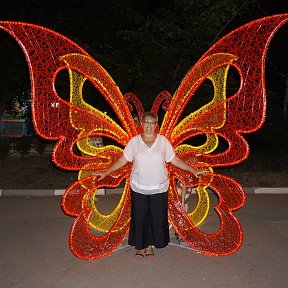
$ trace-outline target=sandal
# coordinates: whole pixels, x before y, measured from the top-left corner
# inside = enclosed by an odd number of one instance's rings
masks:
[[[154,254],[153,249],[152,247],[149,247],[145,249],[145,255],[146,259],[153,259],[154,258]]]
[[[143,259],[144,257],[145,249],[141,250],[137,250],[136,255],[135,253],[135,258],[138,259]]]

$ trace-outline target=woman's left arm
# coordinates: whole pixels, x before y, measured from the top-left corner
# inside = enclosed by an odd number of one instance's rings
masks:
[[[183,170],[188,171],[192,173],[197,177],[205,174],[205,172],[203,171],[193,169],[192,167],[187,164],[180,158],[176,155],[175,155],[173,159],[171,161],[172,164],[177,167]]]

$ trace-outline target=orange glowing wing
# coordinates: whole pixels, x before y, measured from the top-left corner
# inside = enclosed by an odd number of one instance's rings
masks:
[[[209,168],[210,172],[198,180],[191,174],[182,172],[169,164],[170,177],[169,210],[169,219],[184,241],[191,247],[199,252],[211,255],[225,255],[233,253],[241,246],[243,234],[241,226],[239,222],[232,212],[242,207],[245,201],[245,194],[241,186],[234,180],[226,176],[214,173],[212,169],[216,167],[230,166],[242,162],[248,157],[249,147],[242,134],[254,132],[262,126],[265,118],[266,101],[264,77],[266,52],[271,38],[280,26],[287,22],[288,14],[268,17],[249,23],[233,31],[210,48],[191,69],[184,78],[172,99],[163,121],[160,132],[170,140],[178,155],[188,163],[197,168]],[[198,89],[207,78],[212,82],[214,89],[214,96],[201,108],[191,113],[181,121],[179,120],[183,111]],[[196,187],[199,197],[198,205],[190,215],[186,214],[180,202],[175,183],[178,178],[187,186]],[[220,220],[220,228],[214,233],[205,233],[195,226],[202,223],[208,213],[209,207],[209,196],[207,190],[214,191],[218,197],[219,201],[215,208]],[[230,97],[226,97],[226,89],[228,70],[232,66],[238,71],[240,78],[240,86],[238,91]],[[186,142],[199,135],[205,137],[205,141],[199,145],[192,145]],[[219,151],[219,138],[226,142],[226,148]]]
[[[40,26],[16,22],[0,22],[0,27],[8,32],[21,46],[25,54],[29,68],[31,81],[33,121],[36,132],[43,138],[57,141],[52,157],[55,164],[64,169],[79,171],[79,180],[67,189],[62,200],[62,207],[66,214],[77,217],[70,234],[70,247],[74,254],[81,258],[90,259],[101,257],[113,251],[123,240],[129,228],[130,212],[129,182],[130,164],[100,181],[90,173],[96,170],[105,169],[122,154],[122,148],[126,145],[130,138],[138,133],[126,102],[118,87],[110,76],[97,61],[77,45],[65,37],[55,32]],[[94,196],[101,187],[117,187],[123,179],[127,181],[120,202],[113,212],[108,215],[101,214],[97,209],[94,202]],[[103,112],[86,103],[83,99],[82,90],[85,81],[90,81],[111,106],[115,113],[120,125]],[[59,97],[55,88],[55,81],[58,74],[63,69],[68,69],[70,80],[70,101],[66,101]],[[108,145],[101,148],[93,146],[90,142],[91,137],[106,137],[118,143],[120,147],[113,145]],[[90,232],[91,227],[104,232],[101,237],[97,237]],[[75,144],[81,152],[81,156],[75,154]]]

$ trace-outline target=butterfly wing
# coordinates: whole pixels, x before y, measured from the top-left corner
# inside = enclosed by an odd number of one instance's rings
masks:
[[[196,65],[192,67],[181,83],[173,98],[166,114],[160,132],[169,139],[180,157],[195,167],[206,167],[210,168],[228,166],[242,162],[248,157],[249,147],[242,134],[254,132],[262,126],[265,119],[266,101],[264,77],[265,57],[270,40],[279,27],[288,21],[288,14],[265,17],[247,24],[233,31],[214,45],[204,54]],[[232,212],[243,206],[245,199],[244,191],[239,184],[232,179],[212,172],[198,180],[187,173],[181,173],[179,169],[169,166],[171,186],[169,196],[169,214],[170,220],[183,239],[193,248],[203,253],[213,255],[226,255],[235,252],[241,245],[243,235],[241,225]],[[196,228],[181,206],[176,188],[175,181],[180,178],[186,186],[196,186],[201,190],[208,188],[217,194],[219,201],[215,208],[221,222],[218,231],[212,234],[205,233]],[[214,97],[202,107],[189,115],[179,122],[182,112],[205,79],[210,79],[214,87]],[[236,93],[228,98],[226,96],[226,86],[227,72],[232,65],[240,74],[240,88]],[[192,137],[198,135],[205,136],[206,141],[197,147],[183,143]],[[199,210],[202,218],[207,216],[208,194],[203,198],[205,203]],[[219,145],[219,138],[225,139],[228,148],[221,152],[216,152]]]
[[[109,215],[101,215],[93,205],[92,196],[99,187],[115,187],[125,178],[129,181],[130,166],[127,165],[106,179],[99,181],[91,173],[96,170],[105,169],[121,155],[123,149],[113,144],[102,148],[93,147],[89,141],[90,137],[107,137],[124,147],[132,136],[137,135],[137,130],[124,98],[114,81],[98,62],[93,59],[89,54],[69,39],[55,32],[40,26],[17,22],[0,22],[0,28],[8,32],[20,44],[25,54],[29,68],[31,81],[33,122],[36,132],[43,138],[57,141],[52,157],[55,164],[62,168],[70,170],[80,170],[79,180],[68,188],[62,199],[62,208],[67,214],[78,217],[71,231],[70,238],[70,247],[74,254],[85,259],[91,259],[104,256],[120,244],[127,232],[130,217],[129,190],[129,185],[125,186],[122,198],[116,209]],[[82,96],[82,89],[85,81],[90,81],[111,106],[122,126],[119,125],[103,112],[85,103]],[[58,73],[64,69],[68,70],[71,84],[70,101],[66,101],[59,97],[55,88],[55,83]],[[90,232],[89,226],[98,228],[107,233],[102,237],[97,237]],[[94,244],[96,248],[88,253],[85,247]],[[79,156],[74,151],[75,144],[84,155]],[[101,223],[101,227],[97,224],[98,219]],[[106,225],[101,221],[105,218]],[[80,246],[79,239],[83,239]],[[105,241],[104,247],[101,241]]]

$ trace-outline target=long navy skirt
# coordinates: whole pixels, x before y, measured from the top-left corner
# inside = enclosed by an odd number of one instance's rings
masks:
[[[146,195],[132,191],[131,192],[131,218],[128,242],[128,244],[135,247],[135,249],[140,250],[146,248],[150,245],[153,245],[157,248],[162,248],[167,246],[170,240],[169,232],[168,215],[168,194],[167,192],[150,195]]]

